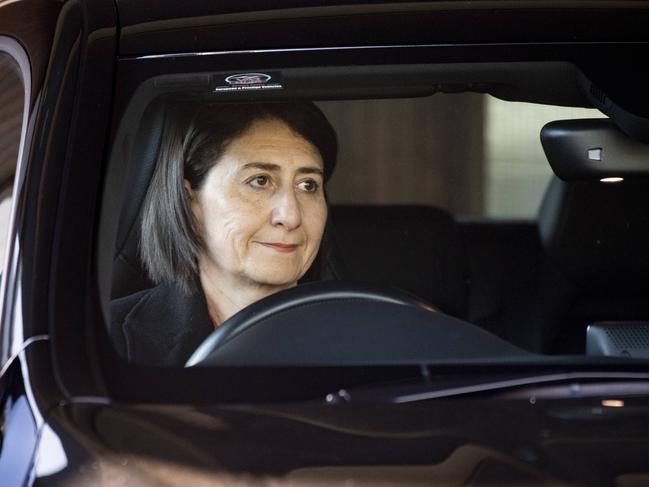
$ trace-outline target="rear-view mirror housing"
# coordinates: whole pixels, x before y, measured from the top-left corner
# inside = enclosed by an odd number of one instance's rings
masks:
[[[547,158],[555,174],[564,181],[595,180],[618,181],[622,178],[649,178],[649,145],[632,139],[620,130],[610,119],[585,119],[553,121],[545,125],[541,131],[541,142]]]

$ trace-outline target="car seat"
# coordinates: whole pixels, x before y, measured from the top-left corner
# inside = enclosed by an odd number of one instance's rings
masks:
[[[596,321],[621,321],[649,319],[649,226],[649,183],[628,181],[618,184],[607,184],[597,181],[568,183],[555,179],[550,185],[543,201],[539,216],[539,229],[549,266],[554,268],[564,280],[559,287],[563,289],[561,301],[555,300],[552,304],[558,321],[553,325],[552,336],[548,337],[551,350],[556,353],[584,352],[586,325]],[[557,282],[547,282],[541,289],[541,293],[550,294],[549,286],[557,286]]]

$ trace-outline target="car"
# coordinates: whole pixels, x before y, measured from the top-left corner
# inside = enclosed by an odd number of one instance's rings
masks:
[[[0,1],[0,183],[8,235],[2,275],[0,338],[0,484],[23,485],[643,485],[649,482],[648,425],[649,359],[649,205],[648,201],[649,111],[643,62],[647,59],[649,7],[645,2],[373,1],[180,2],[143,0]],[[335,171],[328,185],[328,245],[321,279],[273,294],[244,308],[215,329],[180,366],[163,367],[126,357],[112,339],[113,302],[154,286],[139,257],[141,209],[158,159],[165,120],[174,105],[272,102],[313,101],[336,128],[340,150]]]

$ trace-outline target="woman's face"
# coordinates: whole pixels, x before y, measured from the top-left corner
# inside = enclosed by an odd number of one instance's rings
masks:
[[[323,161],[317,148],[279,120],[261,120],[253,123],[249,129],[231,142],[224,153],[207,174],[201,187],[194,191],[189,190],[193,212],[205,245],[199,263],[201,278],[215,279],[220,285],[246,284],[287,287],[295,285],[308,269],[317,254],[327,218],[327,209],[323,189]]]

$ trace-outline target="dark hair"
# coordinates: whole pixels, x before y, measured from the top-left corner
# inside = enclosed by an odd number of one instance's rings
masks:
[[[190,293],[198,287],[198,260],[203,244],[201,237],[197,231],[192,211],[183,186],[184,178],[188,181],[193,189],[200,188],[207,174],[234,139],[243,134],[256,120],[278,120],[283,122],[317,148],[323,160],[325,182],[330,177],[335,165],[337,153],[337,141],[335,131],[324,115],[313,103],[305,102],[285,103],[215,104],[211,105],[179,104],[168,106],[157,162],[142,208],[140,255],[150,277],[156,283],[175,283],[186,292]],[[307,274],[309,278],[317,278],[322,261],[322,244],[320,251]]]

